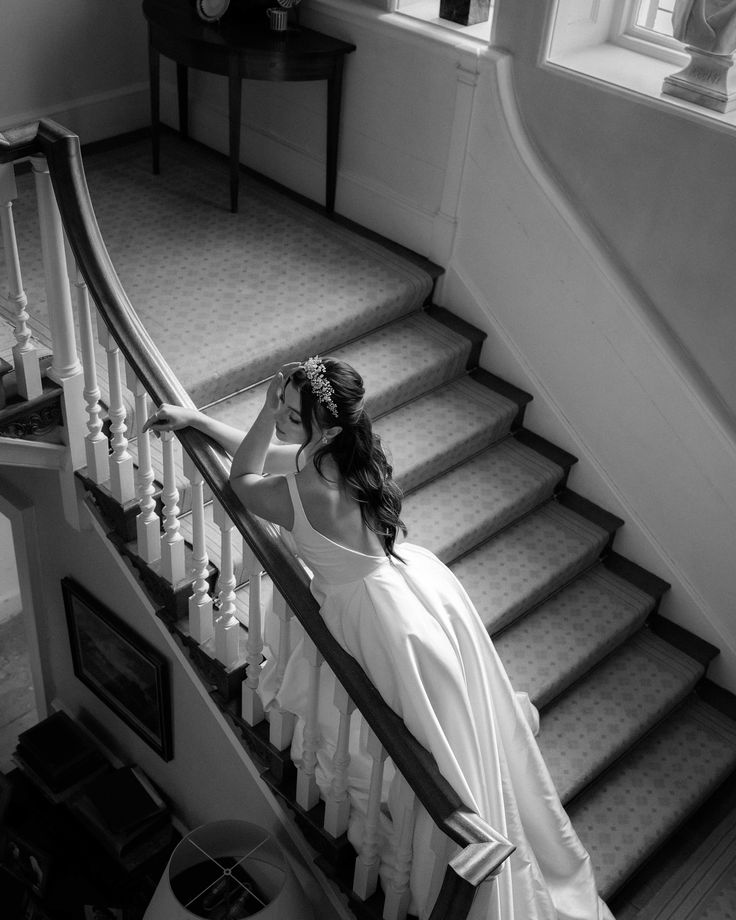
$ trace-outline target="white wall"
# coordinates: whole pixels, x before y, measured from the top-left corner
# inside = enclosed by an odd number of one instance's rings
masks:
[[[84,143],[144,127],[149,120],[148,97],[146,31],[139,0],[3,0],[0,15],[0,55],[2,78],[0,86],[0,130],[43,117],[53,118],[79,134]]]

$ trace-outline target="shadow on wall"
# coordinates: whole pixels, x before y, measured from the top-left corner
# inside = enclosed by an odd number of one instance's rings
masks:
[[[18,576],[10,521],[4,515],[0,515],[0,623],[5,622],[21,610]]]

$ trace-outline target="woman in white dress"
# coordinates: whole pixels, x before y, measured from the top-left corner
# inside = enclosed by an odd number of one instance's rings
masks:
[[[535,741],[536,713],[525,694],[515,694],[487,632],[470,599],[451,571],[429,551],[402,540],[401,493],[391,477],[391,468],[365,411],[361,376],[343,361],[316,358],[282,367],[271,382],[262,410],[247,434],[190,409],[163,405],[145,424],[156,433],[193,426],[217,440],[233,457],[230,479],[234,491],[251,512],[280,526],[290,546],[311,571],[311,590],[334,637],[353,656],[420,743],[433,753],[439,768],[464,802],[517,847],[493,885],[481,887],[470,916],[492,920],[614,920],[597,893],[589,857],[566,815]],[[297,640],[280,681],[269,656],[262,673],[261,692],[266,710],[273,705],[298,715],[291,755],[299,761],[307,694],[307,667]],[[349,786],[352,808],[349,835],[354,844],[360,844],[371,762],[364,747],[359,718],[352,721]],[[436,892],[428,874],[429,816],[419,807],[415,822],[411,912],[428,917]],[[321,685],[317,781],[324,792],[330,785],[337,730],[337,712],[332,703],[332,676]],[[383,870],[392,871],[391,814],[395,814],[402,787],[389,764],[385,774],[382,849]]]

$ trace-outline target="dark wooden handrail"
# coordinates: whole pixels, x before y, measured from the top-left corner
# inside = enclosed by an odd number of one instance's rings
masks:
[[[230,458],[225,451],[200,432],[188,429],[176,433],[183,446],[282,595],[436,824],[462,849],[449,865],[430,920],[465,920],[478,884],[495,874],[516,848],[477,814],[467,807],[439,770],[434,758],[411,734],[400,717],[385,702],[357,662],[338,643],[327,628],[309,588],[308,576],[270,528],[244,508],[229,485]],[[85,177],[78,136],[50,120],[42,120],[0,133],[0,164],[35,156],[45,156],[66,233],[80,270],[103,319],[125,357],[157,405],[164,402],[194,408],[193,402],[164,359],[132,307],[112,264],[95,217]]]

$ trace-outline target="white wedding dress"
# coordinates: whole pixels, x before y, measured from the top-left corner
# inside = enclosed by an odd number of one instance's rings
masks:
[[[286,476],[294,509],[294,526],[286,541],[312,573],[311,589],[328,627],[341,646],[357,660],[389,705],[399,714],[415,737],[433,754],[441,771],[465,803],[517,847],[493,885],[485,883],[476,895],[471,917],[477,920],[614,920],[609,910],[598,897],[590,861],[561,804],[534,737],[536,713],[525,694],[515,693],[475,608],[454,574],[429,551],[407,542],[396,548],[404,562],[353,551],[320,534],[310,525],[303,508],[294,474]],[[303,632],[296,622],[295,639],[281,682],[268,647],[277,648],[273,619],[266,616],[266,661],[262,672],[261,693],[265,708],[278,707],[298,715],[291,755],[299,762],[307,697],[308,666],[302,654]],[[363,720],[356,712],[351,723],[349,790],[353,807],[349,837],[356,846],[361,839],[372,760],[366,752]],[[339,715],[333,703],[334,675],[323,666],[319,707],[320,739],[316,777],[324,794],[330,786]],[[415,823],[411,912],[422,918],[429,916],[438,888],[429,878],[430,861],[417,856],[426,849],[432,822],[419,806]],[[385,772],[382,835],[383,874],[391,871],[393,849],[390,817],[402,788],[389,761]]]

